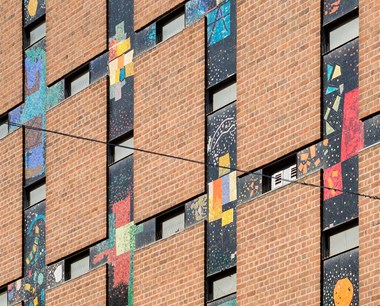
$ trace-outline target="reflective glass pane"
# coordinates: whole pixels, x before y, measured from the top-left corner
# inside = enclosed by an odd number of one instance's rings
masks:
[[[185,16],[186,15],[182,14],[181,15],[174,19],[169,22],[162,27],[162,39],[163,41],[173,36],[178,33],[182,30],[184,29],[185,21]]]
[[[230,103],[236,101],[237,91],[236,81],[234,83],[218,91],[213,94],[213,111],[214,111],[221,108]]]
[[[5,291],[3,292],[1,292],[0,295],[0,306],[7,306],[7,292]]]
[[[131,155],[134,151],[132,149],[128,149],[120,147],[114,147],[114,162],[116,162],[127,156]],[[126,146],[132,148],[134,147],[134,142],[133,137],[132,137],[120,143],[118,143],[119,145]]]
[[[31,45],[46,36],[46,23],[44,20],[44,22],[34,27],[30,30],[29,37],[29,45]]]
[[[6,121],[0,121],[0,139],[1,139],[8,135],[8,125]]]
[[[356,226],[351,228],[335,234],[330,236],[329,241],[329,256],[332,256],[358,246],[359,240],[359,231],[358,226]]]
[[[29,194],[29,205],[33,205],[46,199],[46,184],[41,185],[31,190]]]
[[[222,297],[236,292],[236,273],[233,274],[225,277],[214,281],[213,284],[213,298],[214,300]]]
[[[73,95],[79,92],[85,88],[89,86],[90,78],[90,76],[88,70],[73,80],[72,81],[70,85],[70,94]]]
[[[163,222],[162,225],[162,238],[165,238],[170,236],[174,234],[183,230],[184,228],[184,213],[182,213],[178,215]]]
[[[334,49],[339,46],[353,39],[359,35],[359,20],[360,19],[356,18],[352,20],[333,30],[329,33],[329,45],[330,50]]]
[[[88,272],[89,270],[89,257],[87,256],[83,258],[76,261],[71,264],[70,268],[70,272],[71,278],[75,278],[80,276]]]

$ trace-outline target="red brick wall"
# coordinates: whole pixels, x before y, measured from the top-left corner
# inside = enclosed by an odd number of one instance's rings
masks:
[[[155,19],[168,12],[175,7],[180,4],[186,2],[183,0],[164,0],[160,1],[142,0],[136,0],[134,3],[134,8],[135,12],[134,17],[134,23],[135,31],[143,27],[148,24]]]
[[[134,285],[134,299],[135,305],[142,305],[147,306],[152,305],[203,305],[204,297],[204,223],[201,223],[180,233],[142,249],[136,251],[135,256]]]
[[[0,91],[0,95],[1,99],[0,104],[0,115],[7,111],[11,108],[22,102],[23,72],[23,57],[22,34],[22,1],[5,0],[1,2],[1,9],[3,13],[0,17],[0,31],[1,35],[0,52],[0,82],[1,86]]]
[[[238,101],[237,106],[238,132],[238,168],[250,170],[265,164],[315,140],[319,139],[320,135],[320,15],[321,5],[319,1],[310,0],[282,1],[246,1],[237,1],[237,61]]]
[[[75,0],[64,1],[56,0],[51,0],[46,2],[47,10],[47,16],[46,20],[47,28],[46,42],[47,54],[47,83],[50,84],[60,78],[103,51],[107,49],[107,23],[106,0],[79,1]]]
[[[53,134],[47,133],[46,165],[47,179],[47,203],[46,207],[47,231],[46,242],[47,246],[47,262],[50,263],[74,252],[75,251],[106,237],[106,178],[107,174],[106,165],[106,146],[104,145]],[[106,79],[102,79],[76,95],[70,98],[47,113],[47,129],[94,139],[106,141],[106,134],[107,84]]]
[[[359,197],[359,244],[360,248],[359,253],[359,275],[360,301],[362,305],[371,306],[376,306],[380,305],[380,297],[379,293],[380,283],[380,253],[379,249],[380,239],[380,212],[379,205],[380,201],[362,197]],[[359,153],[359,192],[361,193],[380,196],[380,145],[375,146]]]
[[[22,213],[23,209],[22,200],[23,170],[23,155],[22,130],[20,129],[0,141],[0,162],[1,168],[0,187],[0,209],[2,218],[0,224],[0,231],[1,235],[0,244],[0,286],[5,284],[22,276]]]
[[[103,266],[95,270],[78,278],[69,281],[53,289],[46,292],[46,305],[53,306],[82,305],[80,306],[91,305],[106,305],[106,266]]]
[[[297,185],[289,185],[278,190],[274,191],[238,208],[237,213],[237,293],[238,305],[320,305],[320,189]],[[305,178],[305,182],[320,185],[321,181],[321,176],[319,172]]]
[[[151,51],[137,58],[135,65],[135,120],[134,139],[136,147],[191,159],[204,162],[204,133],[205,128],[204,99],[204,71],[205,67],[204,40],[204,25],[203,21],[187,29],[169,41],[164,42]],[[152,155],[136,151],[134,168],[135,206],[135,222],[140,221],[204,191],[204,166],[187,162]]]
[[[374,113],[380,111],[380,105],[379,101],[380,97],[380,90],[379,86],[380,80],[380,58],[378,55],[380,36],[380,25],[378,21],[380,8],[380,2],[377,0],[360,0],[359,10],[360,20],[359,47],[359,75],[360,97],[360,104],[359,113],[360,119]]]

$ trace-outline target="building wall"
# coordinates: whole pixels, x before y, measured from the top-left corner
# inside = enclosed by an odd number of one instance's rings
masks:
[[[237,214],[237,300],[239,305],[299,305],[320,305],[320,189],[307,186],[293,184],[272,192],[242,206],[238,207]],[[308,183],[320,185],[322,175],[318,172],[304,179]]]
[[[23,62],[22,23],[22,2],[7,0],[2,2],[1,8],[4,13],[0,18],[0,31],[1,35],[0,54],[0,83],[2,84],[0,92],[1,99],[0,106],[0,115],[18,104],[22,101],[23,83]]]
[[[11,135],[4,139],[0,140],[0,162],[2,174],[0,181],[0,206],[2,214],[2,220],[0,224],[1,237],[0,242],[0,286],[14,279],[21,277],[22,273],[22,211],[23,207],[22,202],[22,188],[23,184],[22,177],[22,131],[18,130]]]
[[[238,168],[250,170],[261,166],[320,138],[320,5],[319,1],[293,1],[291,5],[280,1],[268,4],[263,1],[248,1],[237,1],[237,74],[238,90],[237,101],[238,141],[237,145],[238,157]]]
[[[360,30],[359,39],[360,49],[359,62],[360,72],[359,76],[360,94],[360,102],[359,117],[363,118],[369,115],[380,111],[380,103],[378,103],[380,96],[380,90],[378,85],[380,81],[380,59],[377,51],[379,47],[380,35],[380,26],[377,21],[380,8],[380,3],[375,0],[361,0],[359,8],[360,22],[359,28]]]
[[[171,39],[161,44],[151,51],[144,54],[136,59],[135,68],[135,113],[134,140],[136,148],[177,156],[202,162],[204,161],[205,132],[204,99],[204,69],[205,64],[204,43],[204,22],[199,22]],[[143,152],[135,151],[134,177],[135,207],[135,221],[137,222],[199,194],[204,191],[204,166],[188,162],[150,154]]]
[[[135,30],[138,30],[160,16],[165,14],[180,4],[186,2],[183,0],[165,0],[161,2],[152,1],[146,0],[137,0],[133,2],[135,6],[134,22],[134,26]]]
[[[204,252],[202,251],[204,243],[205,231],[204,223],[201,223],[180,233],[145,248],[136,251],[135,256],[134,287],[135,285],[135,305],[202,305],[204,300]]]
[[[106,237],[107,208],[106,195],[106,182],[107,168],[106,145],[80,140],[65,136],[47,133],[47,163],[47,194],[46,198],[47,204],[46,212],[47,224],[47,262],[50,263]],[[107,83],[105,77],[89,87],[48,112],[47,117],[47,129],[103,141],[106,141],[106,117]]]
[[[107,21],[106,0],[86,1],[53,1],[46,1],[47,9],[46,19],[47,57],[47,84],[49,85],[62,77],[107,49]]]
[[[380,285],[380,278],[379,280],[380,270],[379,264],[380,258],[380,254],[378,246],[380,241],[380,225],[379,200],[360,197],[359,204],[359,269],[360,301],[363,305],[379,305],[380,301],[380,297],[378,293],[378,289]],[[380,145],[377,145],[359,153],[359,192],[365,194],[378,196],[380,193],[380,179],[379,175],[380,167]]]
[[[66,282],[60,286],[46,292],[46,305],[52,306],[75,305],[106,305],[107,288],[106,277],[106,273],[107,269],[105,265],[78,278]]]

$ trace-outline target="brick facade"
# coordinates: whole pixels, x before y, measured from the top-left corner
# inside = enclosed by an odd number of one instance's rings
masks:
[[[106,237],[106,177],[107,173],[106,162],[106,146],[104,145],[48,133],[47,138],[47,194],[46,199],[47,239],[47,262],[51,262],[63,257]],[[103,141],[106,141],[106,118],[107,84],[106,79],[102,79],[48,112],[47,117],[47,129]]]
[[[20,129],[15,132],[4,139],[0,140],[0,162],[2,175],[0,179],[0,203],[1,215],[4,217],[0,223],[0,230],[1,234],[0,245],[0,286],[15,279],[22,276],[22,211],[23,207],[22,202],[22,168],[23,164],[22,159],[22,130]]]
[[[184,0],[165,0],[160,2],[156,1],[142,0],[136,0],[134,3],[135,10],[134,21],[134,27],[136,31],[148,24],[155,19],[166,13],[182,3],[184,3]]]
[[[320,189],[293,184],[267,194],[238,208],[237,214],[237,300],[239,305],[319,305],[320,301]],[[322,175],[318,172],[303,180],[308,183],[320,185]]]
[[[380,223],[379,200],[370,199],[364,197],[360,197],[359,202],[359,271],[360,303],[364,305],[373,306],[380,304],[380,297],[378,289],[380,286],[380,264],[380,254],[378,245],[380,240]],[[380,145],[377,145],[359,154],[359,193],[380,196]]]
[[[86,1],[77,1],[75,0],[62,2],[62,1],[53,0],[47,2],[46,29],[47,69],[47,85],[52,83],[107,49],[107,25],[106,0]]]
[[[0,116],[11,108],[22,102],[23,75],[23,65],[22,20],[22,2],[7,0],[2,2],[1,6],[3,13],[0,18],[0,31],[1,35],[0,52],[0,84],[2,84],[0,92],[1,99],[0,104]]]
[[[204,22],[199,22],[171,39],[161,44],[155,49],[137,58],[135,66],[135,127],[134,132],[135,146],[139,148],[182,157],[203,162],[205,141],[204,134],[205,125],[204,108]],[[191,163],[143,153],[136,151],[134,168],[135,218],[137,222],[175,205],[204,191],[204,166]]]
[[[76,305],[106,305],[106,296],[107,292],[106,285],[106,266],[103,266],[95,270],[78,278],[69,281],[60,286],[46,292],[46,305],[53,306]]]
[[[238,168],[249,170],[263,165],[311,142],[320,138],[320,3],[315,1],[295,1],[290,4],[279,1],[266,6],[262,1],[250,1],[237,1],[237,76],[238,86],[237,109],[238,131]]]
[[[360,21],[359,30],[360,28],[359,39],[360,48],[359,59],[359,67],[360,71],[359,75],[360,95],[360,102],[359,117],[363,118],[369,115],[380,111],[380,105],[379,101],[380,97],[380,91],[379,87],[380,77],[380,59],[377,50],[379,49],[380,33],[380,25],[378,21],[380,8],[380,3],[375,0],[361,0],[359,9]]]
[[[204,244],[204,224],[201,223],[183,232],[140,250],[135,253],[135,305],[203,305],[204,297],[204,252],[202,251]]]

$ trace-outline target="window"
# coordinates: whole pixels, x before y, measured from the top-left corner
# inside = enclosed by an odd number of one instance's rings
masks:
[[[113,163],[133,154],[135,150],[126,148],[115,146],[111,146],[111,155],[110,162]],[[134,147],[134,140],[133,136],[129,135],[129,136],[118,141],[114,144],[127,147],[132,148]]]
[[[359,18],[357,17],[355,18],[350,20],[345,22],[346,23],[341,23],[337,26],[331,28],[327,30],[327,34],[328,44],[327,51],[333,50],[334,49],[359,36]]]
[[[73,74],[73,75],[68,77],[66,83],[66,97],[71,96],[81,91],[90,85],[90,75],[89,71],[88,66],[86,66]]]
[[[297,177],[297,169],[296,165],[292,165],[280,171],[273,174],[271,180],[271,189],[274,189],[289,184],[291,180],[295,180]]]
[[[7,136],[8,134],[8,122],[6,116],[2,118],[0,118],[0,139],[1,139]]]
[[[236,293],[236,268],[228,270],[209,277],[208,282],[208,301],[213,301],[232,294]]]
[[[185,16],[184,7],[181,7],[181,8],[177,10],[163,19],[157,23],[157,43],[164,41],[168,39],[183,30],[185,26]]]
[[[66,260],[65,264],[66,280],[75,278],[80,276],[88,272],[89,270],[89,251],[87,250],[77,255]]]
[[[236,82],[234,79],[231,83],[231,81],[216,88],[212,90],[211,89],[211,94],[209,98],[211,101],[208,111],[209,112],[215,111],[235,101],[236,101],[237,93],[237,87]]]
[[[0,291],[0,306],[6,306],[8,305],[7,300],[7,291],[8,290],[4,289]]]
[[[327,239],[326,253],[325,251],[327,257],[335,255],[346,251],[356,247],[359,245],[359,228],[356,222],[355,225],[350,224],[350,227],[344,226],[344,228],[342,229],[328,231],[331,233],[327,233]]]
[[[32,185],[27,188],[27,207],[29,207],[45,200],[46,198],[46,186],[45,182],[41,182]]]
[[[46,25],[45,18],[40,18],[37,22],[32,24],[28,27],[26,29],[27,47],[28,47],[32,45],[41,39],[46,36]]]
[[[168,237],[173,235],[183,230],[185,226],[185,220],[184,207],[182,206],[181,208],[177,209],[166,214],[162,216],[157,219],[157,239],[167,238]]]
[[[263,171],[263,191],[266,192],[286,185],[297,179],[297,174],[296,155],[292,155],[264,168]]]

